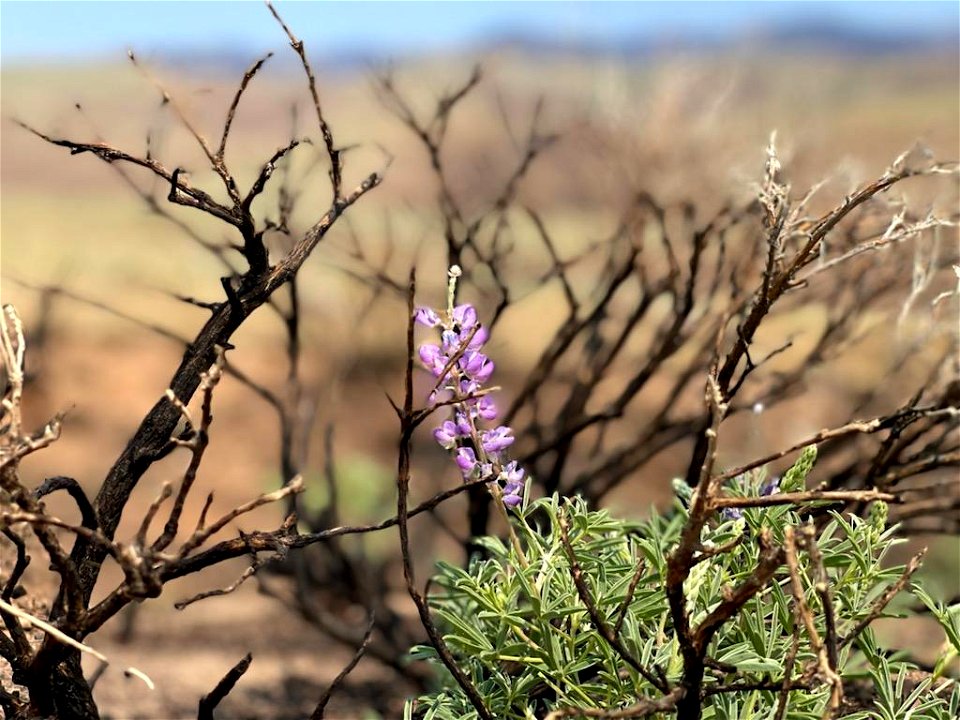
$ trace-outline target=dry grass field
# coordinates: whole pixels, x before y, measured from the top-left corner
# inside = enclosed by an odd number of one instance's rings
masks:
[[[467,209],[483,210],[512,170],[541,96],[540,128],[560,136],[521,182],[518,205],[536,208],[564,257],[612,234],[626,199],[644,188],[666,201],[693,199],[703,215],[727,201],[748,199],[761,172],[768,135],[775,129],[791,180],[799,189],[826,178],[822,203],[833,203],[858,181],[877,176],[895,156],[920,140],[941,160],[960,158],[957,56],[949,53],[834,57],[811,55],[772,56],[755,50],[628,59],[533,53],[509,46],[481,58],[454,56],[407,61],[394,68],[397,84],[421,112],[480,61],[484,79],[451,121],[445,161],[455,193]],[[93,492],[147,409],[163,394],[183,347],[146,326],[192,338],[206,312],[176,300],[176,294],[211,300],[221,297],[217,262],[168,219],[156,216],[111,165],[46,144],[12,122],[15,118],[54,136],[107,142],[141,152],[147,146],[170,167],[197,168],[192,184],[215,186],[191,139],[137,68],[121,64],[3,68],[1,73],[2,302],[17,305],[38,347],[26,409],[33,423],[66,409],[62,439],[24,467],[30,478],[69,473]],[[355,242],[401,283],[411,262],[417,262],[422,297],[439,302],[445,261],[434,178],[422,147],[377,99],[369,71],[322,72],[319,79],[330,123],[348,152],[348,187],[369,171],[386,167],[386,180],[327,237],[301,273],[306,377],[317,383],[322,400],[307,475],[319,484],[324,462],[323,427],[334,424],[344,512],[354,522],[374,521],[390,513],[397,427],[384,393],[397,394],[402,377],[405,310],[399,297],[387,294],[372,302],[370,289],[356,278]],[[110,669],[94,692],[106,718],[192,718],[197,700],[248,650],[256,661],[217,717],[301,718],[350,655],[249,583],[235,593],[175,611],[175,599],[231,582],[244,567],[240,561],[167,585],[161,598],[143,604],[126,639],[115,622],[89,639],[119,664],[137,665],[158,683],[153,693]],[[271,410],[244,386],[227,377],[216,397],[212,441],[199,481],[205,489],[186,510],[195,514],[207,489],[215,490],[215,508],[228,509],[278,484],[278,439]],[[892,398],[921,370],[892,367],[898,330],[883,322],[824,377],[803,403],[739,425],[741,447],[728,449],[730,462],[781,446],[839,420],[836,399],[859,385],[887,384]],[[513,232],[515,285],[524,297],[504,316],[490,345],[506,397],[535,359],[560,320],[561,289],[538,281],[541,252],[533,226],[517,221]],[[298,68],[278,53],[256,81],[237,118],[227,157],[241,182],[252,182],[261,161],[310,120]],[[161,64],[151,67],[203,133],[214,136],[240,76],[219,69],[175,70]],[[270,314],[261,312],[234,337],[236,366],[276,387],[283,382],[282,328]],[[683,471],[684,458],[662,457],[608,499],[619,511],[637,514],[669,497],[670,477]],[[326,200],[319,146],[295,154],[288,171],[302,189],[292,225],[304,224]],[[377,664],[364,659],[327,717],[358,718],[387,681]],[[779,334],[796,336],[799,347],[816,333],[825,309],[814,306],[775,319],[757,343],[774,348]],[[957,542],[938,540],[924,580],[946,594],[959,592]],[[921,181],[906,188],[912,206],[957,210],[957,185]],[[416,495],[425,497],[452,480],[444,459],[424,441]],[[145,508],[164,481],[179,478],[182,464],[170,461],[152,468],[134,493],[132,508]],[[223,229],[180,207],[168,212],[211,243],[227,240]],[[424,565],[456,548],[434,533],[419,548]],[[240,527],[274,526],[280,511],[268,506],[244,519]],[[146,175],[128,171],[136,187],[163,200],[166,191]],[[929,656],[929,627],[921,626],[907,639]],[[48,506],[70,516],[70,503],[54,496]],[[37,292],[43,286],[60,288],[83,299]],[[137,513],[131,512],[119,535],[134,532]],[[366,547],[391,546],[392,529]]]

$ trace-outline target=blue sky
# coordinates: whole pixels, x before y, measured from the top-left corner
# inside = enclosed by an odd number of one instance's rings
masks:
[[[524,34],[552,41],[614,41],[631,37],[727,35],[774,24],[825,23],[883,33],[908,32],[956,32],[960,22],[960,2],[949,0],[942,2],[352,2],[276,2],[279,11],[314,52],[345,52],[397,54],[444,49],[481,42],[500,32]],[[128,46],[140,50],[228,48],[253,53],[278,47],[283,39],[261,2],[48,2],[3,0],[0,4],[0,48],[4,62],[120,56]]]

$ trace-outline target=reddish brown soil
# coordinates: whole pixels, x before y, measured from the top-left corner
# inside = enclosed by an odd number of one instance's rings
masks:
[[[193,718],[198,700],[247,652],[253,653],[253,665],[218,713],[219,718],[300,718],[308,715],[323,689],[349,659],[351,651],[331,641],[277,601],[259,594],[254,580],[229,596],[208,599],[177,612],[172,603],[199,591],[230,584],[243,569],[239,560],[168,585],[161,597],[139,606],[130,641],[121,641],[125,619],[122,615],[88,640],[113,661],[97,683],[95,695],[105,717],[129,720],[136,718]],[[38,423],[60,409],[68,409],[62,437],[52,448],[33,456],[23,467],[24,480],[31,485],[52,474],[69,474],[81,481],[91,495],[142,415],[161,393],[180,352],[174,345],[140,331],[97,338],[58,334],[44,350],[43,365],[34,367],[39,377],[27,394],[28,421]],[[276,476],[276,431],[273,413],[236,381],[227,378],[217,390],[212,442],[185,517],[194,518],[207,491],[217,492],[211,514],[225,511],[271,488]],[[390,467],[395,420],[383,399],[381,383],[370,376],[350,389],[353,407],[380,408],[359,416],[348,408],[338,415],[338,442],[365,452]],[[337,695],[326,717],[358,718],[373,696],[401,698],[410,691],[396,684],[396,676],[366,658],[351,676],[348,691]],[[634,483],[611,499],[617,507],[639,511],[667,497],[667,479],[681,469],[676,458],[665,458],[645,470],[650,482]],[[186,463],[185,454],[167,459],[146,476],[134,495],[118,534],[120,540],[132,535],[144,510],[164,481],[177,481]],[[273,374],[271,354],[240,348],[238,358],[248,370]],[[741,429],[749,451],[782,440],[783,431],[768,432],[753,426]],[[245,529],[275,527],[280,522],[280,510],[268,506],[238,523]],[[939,631],[923,622],[911,627],[911,640],[920,639],[929,657],[940,639]],[[828,405],[810,404],[804,423],[828,422]],[[51,497],[47,505],[68,520],[76,512],[65,498]],[[121,671],[131,665],[148,674],[157,686],[153,691]],[[115,568],[107,568],[101,587],[103,592],[120,579]],[[45,579],[39,568],[33,568],[27,582],[44,584]],[[424,547],[423,572],[427,571],[436,548]],[[388,716],[399,716],[401,705],[395,704]]]

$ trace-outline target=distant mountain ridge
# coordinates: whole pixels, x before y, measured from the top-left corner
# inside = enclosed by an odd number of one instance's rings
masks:
[[[367,69],[392,61],[414,60],[450,52],[479,55],[508,50],[534,56],[580,56],[596,58],[613,56],[623,59],[638,59],[675,53],[694,54],[718,54],[745,49],[759,53],[788,52],[794,53],[811,52],[868,58],[896,54],[922,54],[960,52],[960,29],[947,29],[935,33],[906,30],[902,32],[847,26],[826,22],[809,22],[762,26],[725,34],[691,34],[680,30],[663,32],[655,37],[638,33],[629,37],[569,41],[534,33],[493,28],[482,34],[481,39],[461,48],[393,52],[376,48],[344,48],[310,53],[318,66],[329,72],[347,72]],[[155,60],[170,67],[235,72],[247,68],[256,52],[232,46],[142,49]],[[307,46],[311,47],[309,36],[304,38]]]

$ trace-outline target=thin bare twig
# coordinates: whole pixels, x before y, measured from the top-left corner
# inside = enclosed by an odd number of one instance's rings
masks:
[[[252,662],[252,653],[248,654],[228,671],[211,692],[203,696],[199,701],[198,720],[214,720],[214,710],[233,689],[242,676],[246,673]]]
[[[804,625],[817,661],[819,670],[824,679],[831,687],[830,701],[825,709],[824,718],[833,718],[838,711],[842,700],[842,680],[831,663],[827,649],[817,629],[813,614],[805,600],[797,551],[800,542],[792,526],[785,528],[785,559],[790,572],[791,586],[798,615]]]
[[[349,662],[334,679],[321,696],[311,716],[311,720],[324,720],[325,710],[330,699],[348,675],[356,666],[363,657],[372,638],[375,627],[375,617],[372,612],[361,643]]]
[[[598,718],[606,720],[626,720],[632,718],[638,718],[647,717],[656,713],[669,712],[675,709],[679,701],[683,698],[684,690],[680,685],[665,696],[654,700],[643,700],[629,707],[620,709],[612,709],[569,707],[555,710],[546,716],[546,720],[559,720],[566,717],[579,717]]]
[[[31,614],[0,598],[0,609],[25,621],[43,631],[48,636],[63,644],[96,658],[105,664],[110,664],[109,659],[99,651],[67,635],[49,623]],[[145,673],[132,666],[124,669],[125,673],[142,680],[149,689],[153,690],[155,686],[152,680]]]
[[[869,613],[862,618],[848,631],[839,638],[838,646],[841,650],[849,645],[875,620],[879,617],[892,599],[904,589],[915,572],[919,569],[928,549],[925,548],[912,557],[898,580],[894,583],[878,598],[872,603]]]

